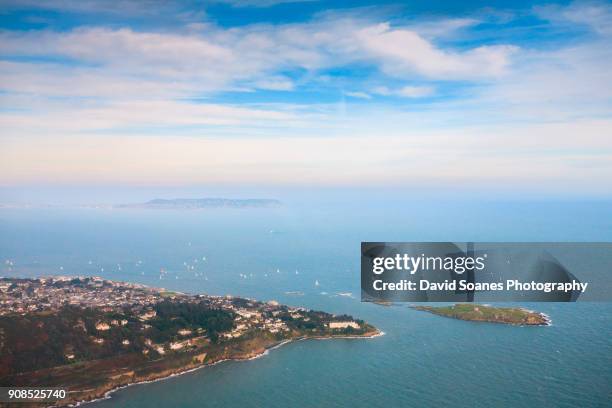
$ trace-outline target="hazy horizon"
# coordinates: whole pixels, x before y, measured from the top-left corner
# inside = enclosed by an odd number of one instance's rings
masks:
[[[134,187],[130,186],[86,187],[73,186],[67,187],[46,186],[40,187],[0,188],[0,205],[67,206],[110,205],[143,203],[153,199],[191,199],[214,198],[245,199],[278,199],[284,205],[291,205],[303,203],[315,203],[319,205],[354,205],[361,204],[381,205],[385,203],[390,207],[404,203],[419,202],[489,202],[493,203],[514,202],[570,202],[574,201],[591,202],[612,202],[611,194],[584,194],[580,196],[564,193],[534,190],[519,190],[498,188],[485,190],[460,186],[442,189],[436,188],[417,188],[408,186],[388,187],[372,187],[364,188],[343,186],[339,187],[288,187],[271,186],[267,188],[243,186],[198,186]]]

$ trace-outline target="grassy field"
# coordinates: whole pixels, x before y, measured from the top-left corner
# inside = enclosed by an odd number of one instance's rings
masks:
[[[475,304],[457,304],[449,306],[414,306],[413,308],[417,310],[426,311],[441,316],[463,320],[499,323],[518,325],[546,325],[550,322],[543,314],[519,308],[506,308],[487,306]]]

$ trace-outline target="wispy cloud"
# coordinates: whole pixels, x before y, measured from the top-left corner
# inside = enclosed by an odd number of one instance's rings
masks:
[[[384,72],[392,76],[409,77],[418,74],[431,78],[464,79],[473,79],[500,75],[505,72],[510,62],[510,55],[517,51],[517,47],[512,45],[482,46],[476,47],[464,52],[441,50],[425,39],[416,32],[408,29],[392,29],[388,23],[384,23],[364,28],[358,31],[357,38],[361,47],[367,54],[380,63]]]
[[[60,136],[53,138],[27,139],[17,138],[4,141],[0,157],[3,170],[0,174],[0,184],[43,182],[87,183],[92,184],[121,182],[135,184],[145,181],[151,184],[243,183],[310,184],[336,185],[340,184],[379,185],[383,184],[431,186],[439,184],[504,185],[508,188],[573,189],[596,191],[612,177],[612,153],[609,148],[608,131],[612,123],[607,121],[566,124],[526,125],[510,130],[458,127],[453,129],[423,132],[405,131],[385,134],[384,141],[379,134],[348,136],[337,138],[299,136],[293,137],[262,136],[257,138],[189,137],[181,136],[169,138],[163,136],[131,137],[127,135]]]
[[[559,23],[570,25],[578,24],[586,26],[601,34],[608,35],[612,35],[612,26],[610,23],[612,20],[612,7],[608,2],[576,2],[566,6],[555,5],[537,6],[534,9],[539,16],[558,24]]]
[[[284,72],[293,72],[301,85],[307,85],[321,71],[359,64],[369,64],[381,75],[402,78],[425,76],[446,81],[449,76],[471,80],[477,79],[475,65],[490,59],[495,60],[488,69],[478,70],[483,78],[497,74],[507,57],[502,50],[493,50],[491,56],[482,46],[460,52],[443,50],[407,28],[394,29],[388,24],[375,24],[369,21],[342,18],[283,25],[258,25],[226,29],[210,23],[173,32],[136,31],[130,28],[86,27],[65,31],[41,30],[0,32],[0,54],[6,58],[0,65],[3,80],[0,87],[5,93],[2,97],[6,104],[17,103],[36,120],[41,117],[55,124],[50,115],[60,115],[56,98],[72,98],[77,109],[82,109],[84,99],[104,110],[91,115],[100,118],[111,118],[111,106],[127,109],[128,101],[147,101],[143,103],[128,102],[134,114],[121,113],[118,120],[85,120],[90,113],[83,113],[83,130],[91,131],[92,124],[99,123],[106,131],[115,126],[126,127],[131,117],[135,126],[142,126],[138,118],[138,109],[143,106],[177,105],[173,100],[210,97],[226,91],[247,90],[264,90],[296,92],[296,80],[287,76]],[[205,124],[234,124],[221,114],[221,107],[195,122],[189,112],[203,108],[181,102],[185,109],[169,109],[164,117],[164,125]],[[434,92],[431,86],[410,85],[382,93],[412,98],[427,96]],[[400,37],[392,39],[401,46],[385,48],[387,35]],[[357,89],[352,95],[363,97],[372,93],[367,89]],[[26,106],[25,94],[37,99],[37,105]],[[17,122],[5,115],[0,121],[12,121],[11,130]],[[160,118],[151,118],[150,125],[154,127]],[[58,106],[73,110],[68,102]],[[45,98],[49,100],[47,108],[40,102]]]
[[[264,8],[273,6],[281,4],[302,3],[320,1],[318,0],[214,0],[210,3],[219,3],[228,4],[234,7],[245,7]]]
[[[356,63],[372,64],[386,74],[403,78],[419,75],[440,79],[476,79],[501,74],[508,65],[510,56],[515,47],[507,45],[499,46],[476,47],[461,52],[441,49],[412,30],[403,28],[393,29],[388,23],[376,24],[348,19],[336,21],[311,22],[300,24],[223,29],[212,25],[205,25],[195,32],[172,33],[140,32],[127,28],[116,29],[102,28],[80,28],[67,32],[43,31],[13,32],[7,31],[0,33],[0,53],[8,57],[49,58],[64,58],[65,64],[55,63],[55,74],[62,65],[71,76],[76,72],[114,74],[118,77],[128,77],[135,81],[146,80],[171,81],[179,85],[188,83],[194,92],[224,89],[237,81],[251,81],[255,84],[267,84],[270,89],[291,89],[290,81],[285,78],[279,79],[278,72],[284,70],[300,70],[313,71]],[[48,76],[45,66],[38,63],[27,62],[30,74],[39,66],[42,78]]]
[[[258,89],[274,90],[279,91],[290,91],[294,89],[295,85],[293,81],[285,77],[279,76],[271,76],[271,77],[256,81],[254,84]]]
[[[0,159],[0,184],[54,180],[110,182],[136,181],[185,182],[231,181],[337,183],[411,179],[484,182],[494,178],[520,183],[560,180],[601,184],[612,175],[608,160],[612,155],[612,143],[609,138],[612,101],[612,52],[609,47],[612,7],[602,3],[576,3],[565,6],[537,7],[525,13],[538,22],[533,35],[549,29],[552,39],[523,41],[531,26],[511,20],[515,17],[485,19],[482,10],[478,15],[429,19],[397,19],[376,14],[363,18],[349,12],[323,13],[296,23],[216,24],[213,17],[190,20],[172,28],[121,24],[0,31]],[[90,13],[109,4],[92,0],[84,2],[31,3],[31,7],[53,8],[56,12]],[[117,3],[129,17],[133,1]],[[164,7],[181,8],[182,4],[169,2]],[[251,6],[238,0],[233,6]]]
[[[357,91],[348,91],[344,94],[350,97],[364,99],[371,99],[372,97],[371,95],[365,92]]]
[[[419,98],[423,97],[432,96],[435,92],[434,88],[430,86],[405,86],[394,89],[391,89],[385,86],[380,86],[373,89],[372,90],[373,93],[386,96],[396,96],[410,98]]]

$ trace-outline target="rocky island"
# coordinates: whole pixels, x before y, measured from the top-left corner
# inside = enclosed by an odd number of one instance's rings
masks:
[[[538,326],[549,325],[550,321],[547,316],[541,313],[531,311],[520,308],[505,308],[474,304],[456,304],[451,306],[413,306],[414,309],[429,312],[441,316],[463,320],[496,323],[526,326]]]
[[[363,321],[347,315],[339,315],[282,305],[274,301],[265,302],[229,296],[190,295],[94,277],[53,277],[34,279],[0,278],[0,387],[59,387],[67,390],[67,397],[54,403],[57,407],[105,397],[113,390],[130,384],[159,379],[228,359],[250,359],[262,354],[268,349],[293,340],[316,338],[355,337],[371,337],[381,334],[376,328]],[[20,407],[50,405],[39,403],[18,403]]]

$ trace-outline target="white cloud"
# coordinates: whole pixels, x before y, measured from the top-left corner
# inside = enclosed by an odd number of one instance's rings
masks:
[[[34,83],[42,85],[50,67],[57,80],[63,66],[66,78],[92,76],[110,83],[131,80],[136,82],[157,81],[164,89],[170,84],[178,89],[189,87],[192,93],[222,90],[232,86],[237,82],[252,81],[263,88],[289,90],[294,88],[289,79],[278,77],[278,71],[296,69],[311,71],[359,62],[373,64],[389,75],[402,78],[409,78],[420,75],[436,79],[475,79],[497,75],[505,70],[514,47],[508,46],[477,47],[461,52],[440,49],[410,29],[392,28],[387,23],[374,25],[362,20],[342,19],[307,23],[273,26],[257,26],[229,29],[206,25],[183,32],[168,33],[138,32],[128,28],[115,29],[95,27],[81,28],[67,32],[39,31],[17,32],[4,31],[0,33],[0,54],[11,56],[67,58],[74,63],[56,65],[32,63],[26,68],[29,80],[20,82],[26,87]],[[37,68],[39,78],[33,78]],[[9,72],[16,79],[17,72]],[[13,87],[19,86],[19,82],[13,82]]]
[[[459,31],[472,27],[479,24],[480,20],[473,18],[444,18],[431,21],[427,21],[422,23],[411,24],[410,28],[421,36],[431,39],[436,39],[452,37],[456,37]]]
[[[432,96],[435,92],[434,88],[430,86],[406,86],[396,89],[391,89],[385,86],[379,86],[372,89],[373,93],[385,96],[396,96],[408,98],[419,98],[423,97]]]
[[[259,25],[226,29],[211,24],[189,25],[184,31],[168,32],[142,32],[127,28],[84,27],[64,32],[41,30],[0,32],[0,54],[12,57],[29,57],[19,62],[0,61],[2,101],[10,103],[17,99],[16,95],[30,95],[30,99],[20,97],[21,108],[29,112],[35,123],[42,116],[59,125],[61,120],[54,121],[51,115],[64,119],[57,98],[75,98],[75,105],[79,106],[84,98],[101,106],[119,106],[140,101],[157,103],[206,97],[215,93],[230,90],[258,90],[296,91],[296,86],[318,76],[316,71],[358,63],[373,64],[388,75],[409,79],[416,74],[443,79],[452,77],[476,79],[470,67],[489,58],[488,53],[480,47],[460,53],[442,50],[415,32],[405,29],[393,29],[387,24],[375,25],[365,20],[335,17],[301,24]],[[126,118],[134,119],[133,127],[142,125],[135,115],[129,116],[113,110],[122,119],[84,121],[83,130],[90,131],[96,122],[108,130],[111,124],[122,127],[130,126]],[[194,123],[189,109],[170,109],[165,116],[164,126]],[[429,87],[410,86],[393,92],[399,96],[422,97],[433,92]],[[198,123],[233,124],[217,111],[208,113]],[[389,49],[376,43],[386,43],[386,35],[397,36],[397,48]],[[295,81],[282,73],[291,70],[303,71],[304,77]],[[354,89],[353,94],[362,97],[367,94],[366,90]],[[96,117],[110,118],[110,110],[105,110]],[[499,67],[506,61],[500,53]],[[36,105],[26,106],[28,101],[36,100]],[[486,77],[490,74],[485,70],[478,70]],[[48,107],[41,101],[48,97]],[[159,119],[153,118],[151,124],[157,123]],[[26,120],[18,122],[27,126]]]
[[[294,89],[295,85],[290,79],[284,77],[278,76],[273,76],[254,82],[255,87],[259,89],[263,89],[279,91],[290,91]]]
[[[479,109],[498,110],[496,115],[503,114],[509,120],[520,118],[524,120],[553,121],[594,117],[608,117],[611,111],[612,89],[609,85],[612,81],[612,50],[606,41],[596,41],[551,51],[533,51],[526,53],[520,58],[514,71],[499,82],[490,85],[482,90],[477,98],[469,103],[479,104]]]
[[[478,23],[473,20],[441,20],[434,24],[396,25],[370,20],[334,16],[299,24],[242,26],[228,29],[210,23],[191,25],[175,32],[148,32],[125,28],[87,27],[64,32],[44,31],[0,32],[0,54],[11,57],[0,62],[0,129],[0,184],[38,182],[186,183],[190,182],[353,183],[403,182],[420,178],[423,182],[510,183],[536,186],[540,183],[558,183],[565,188],[602,187],[612,176],[610,130],[612,58],[605,22],[592,12],[575,6],[558,9],[550,24],[589,24],[594,33],[563,45],[559,42],[538,48],[519,48],[512,45],[468,46],[458,49],[438,40]],[[213,95],[229,90],[251,91],[251,101],[259,88],[297,93],[294,103],[241,105],[211,102]],[[421,99],[438,93],[445,96],[445,82],[456,80],[472,85],[449,98],[426,99],[422,105],[373,98],[378,94]],[[372,77],[321,80],[328,68],[350,69],[354,64],[372,71]],[[311,102],[299,94],[302,86],[322,86],[342,102]],[[349,98],[372,99],[372,103],[357,103]]]
[[[550,5],[535,7],[535,11],[543,18],[551,21],[557,23],[581,24],[589,27],[599,34],[608,35],[612,34],[612,7],[609,3],[580,1],[574,2],[567,6]]]
[[[299,124],[300,120],[293,113],[276,110],[252,108],[206,103],[192,103],[181,101],[155,100],[132,100],[107,103],[60,103],[52,105],[45,104],[44,109],[32,111],[14,110],[0,115],[0,126],[5,137],[52,135],[56,137],[63,134],[86,134],[94,132],[114,132],[118,129],[161,129],[171,133],[176,133],[183,127],[229,126],[237,127],[244,126],[254,127],[259,126],[269,126],[270,122],[287,126]],[[30,106],[36,106],[29,100],[25,103]]]
[[[398,90],[398,94],[404,97],[413,98],[418,98],[423,97],[430,96],[434,94],[434,90],[432,87],[424,86],[406,86]]]
[[[387,74],[400,77],[409,77],[416,74],[431,78],[460,79],[473,79],[499,76],[506,72],[510,62],[510,55],[519,49],[514,46],[505,45],[495,46],[480,46],[464,52],[445,51],[438,48],[414,31],[406,29],[392,29],[388,23],[384,23],[360,29],[357,34],[357,39],[361,48],[367,53],[380,62],[382,68]]]
[[[346,91],[348,92],[344,92],[344,94],[350,97],[362,99],[371,99],[371,95],[367,93],[358,91]]]

